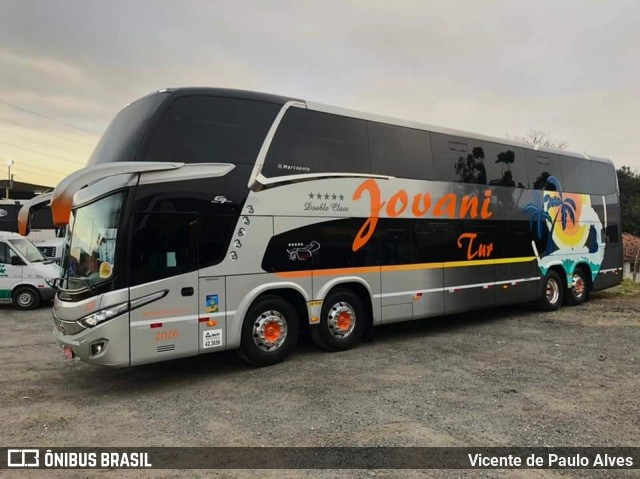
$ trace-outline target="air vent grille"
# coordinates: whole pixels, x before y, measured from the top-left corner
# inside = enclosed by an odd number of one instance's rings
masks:
[[[55,247],[48,247],[44,246],[42,247],[38,247],[38,248],[44,256],[49,257],[54,257],[55,253]]]
[[[173,344],[169,344],[165,345],[162,345],[157,347],[157,352],[159,353],[163,352],[167,352],[175,350],[175,345]]]

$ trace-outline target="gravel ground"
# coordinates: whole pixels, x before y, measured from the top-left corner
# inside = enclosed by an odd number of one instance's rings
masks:
[[[640,437],[640,298],[601,292],[585,305],[545,314],[520,306],[376,328],[374,342],[366,342],[351,351],[331,354],[319,351],[305,337],[287,362],[269,368],[253,369],[241,362],[232,351],[125,370],[111,370],[65,359],[52,338],[49,306],[30,312],[18,312],[9,307],[0,307],[0,320],[5,330],[0,343],[0,406],[0,444],[43,447],[90,446],[638,446]],[[621,471],[493,471],[266,471],[266,477],[564,477],[638,477]],[[247,476],[251,471],[155,471],[58,471],[61,477],[212,477]],[[52,471],[31,471],[17,474],[13,470],[10,477],[50,477]]]

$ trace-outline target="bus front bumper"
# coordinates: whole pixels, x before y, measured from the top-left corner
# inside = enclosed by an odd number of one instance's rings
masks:
[[[53,300],[55,296],[56,290],[56,289],[48,287],[44,287],[46,288],[38,288],[39,293],[42,301],[45,302],[49,302]]]
[[[129,315],[126,313],[91,328],[86,328],[74,334],[66,334],[75,323],[64,322],[54,318],[53,334],[57,343],[63,350],[66,357],[79,359],[84,362],[113,367],[129,367],[130,363],[129,348]]]

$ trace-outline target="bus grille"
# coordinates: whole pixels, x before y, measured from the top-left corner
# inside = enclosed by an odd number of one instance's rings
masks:
[[[42,247],[38,247],[38,248],[43,255],[47,257],[51,258],[55,256],[55,250],[56,248],[52,246],[40,246]]]
[[[170,344],[166,345],[162,345],[157,347],[157,352],[159,353],[163,352],[167,352],[175,350],[175,345],[173,344]]]

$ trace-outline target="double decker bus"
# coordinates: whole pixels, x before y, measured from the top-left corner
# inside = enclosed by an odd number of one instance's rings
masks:
[[[620,208],[615,168],[608,160],[332,107],[292,98],[227,89],[189,88],[158,91],[127,106],[114,118],[84,168],[66,177],[54,190],[51,201],[54,223],[68,226],[62,276],[54,306],[54,335],[67,356],[102,365],[130,366],[236,348],[251,365],[269,365],[282,360],[291,352],[303,330],[324,350],[349,350],[369,327],[400,321],[415,320],[509,304],[531,302],[544,311],[580,304],[593,292],[621,282]]]

